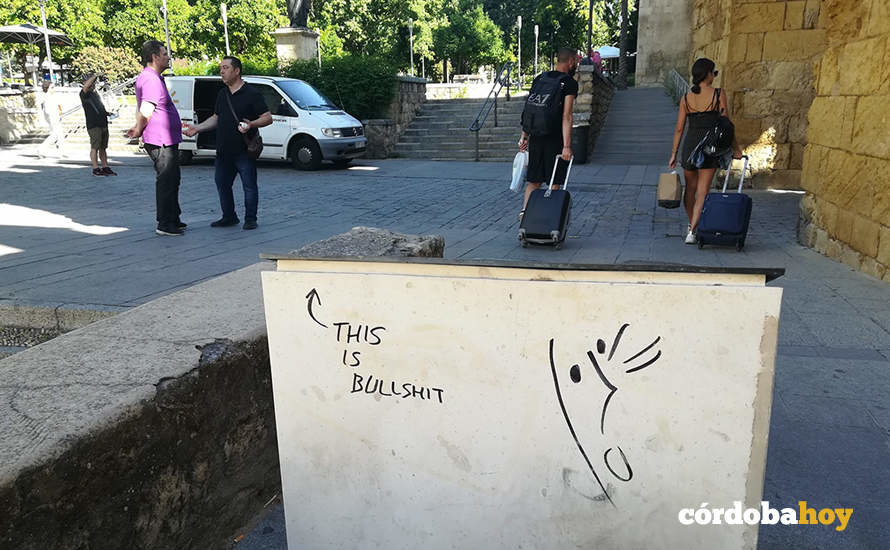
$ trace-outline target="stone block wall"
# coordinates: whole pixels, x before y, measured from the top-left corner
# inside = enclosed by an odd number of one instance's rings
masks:
[[[636,86],[661,86],[669,72],[674,69],[685,75],[691,43],[691,27],[692,7],[689,1],[638,0],[639,23],[636,70]]]
[[[802,243],[873,276],[890,282],[890,129],[890,3],[886,0],[831,0],[823,3],[820,19],[824,24],[826,50],[816,66],[814,77],[815,96],[808,114],[807,145],[803,152],[801,186],[807,192],[801,203],[801,213],[798,237]]]
[[[24,94],[16,90],[0,91],[0,144],[9,144],[17,141],[25,135],[36,130],[45,124],[42,115],[35,105],[33,93]]]
[[[371,119],[363,121],[368,142],[366,156],[368,158],[382,159],[391,156],[400,135],[410,124],[420,111],[423,104],[426,99],[426,91],[427,79],[407,76],[398,76],[396,85],[397,90],[384,119]]]
[[[693,54],[689,65],[698,57],[708,57],[714,60],[721,73],[715,83],[726,90],[730,97],[730,115],[736,127],[736,137],[750,158],[756,186],[799,189],[807,126],[807,114],[815,96],[813,67],[826,47],[824,0],[695,0],[694,10]]]
[[[604,124],[615,89],[614,84],[605,78],[591,65],[579,65],[576,77],[579,84],[579,94],[574,104],[573,115],[573,120],[576,125],[583,124],[590,124],[590,134],[588,138],[588,154],[593,151],[598,136]]]

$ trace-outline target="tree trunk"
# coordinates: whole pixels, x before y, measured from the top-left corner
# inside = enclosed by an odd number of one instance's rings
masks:
[[[617,82],[617,88],[623,90],[627,88],[627,51],[628,15],[628,0],[621,0],[621,15],[619,41],[619,66]]]

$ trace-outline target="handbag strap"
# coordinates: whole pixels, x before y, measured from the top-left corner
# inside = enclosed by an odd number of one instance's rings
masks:
[[[225,93],[226,99],[230,108],[236,123],[236,128],[240,122],[232,104],[231,99],[231,93],[226,86]]]

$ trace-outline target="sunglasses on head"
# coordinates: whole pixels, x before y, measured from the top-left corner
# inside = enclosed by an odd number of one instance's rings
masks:
[[[719,72],[719,70],[713,70],[712,72],[715,77],[718,76]]]

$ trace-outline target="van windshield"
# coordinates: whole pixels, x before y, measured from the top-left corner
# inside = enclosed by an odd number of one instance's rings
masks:
[[[336,105],[324,96],[312,86],[302,81],[279,81],[275,83],[296,103],[299,108],[306,110],[326,110],[339,109]]]

